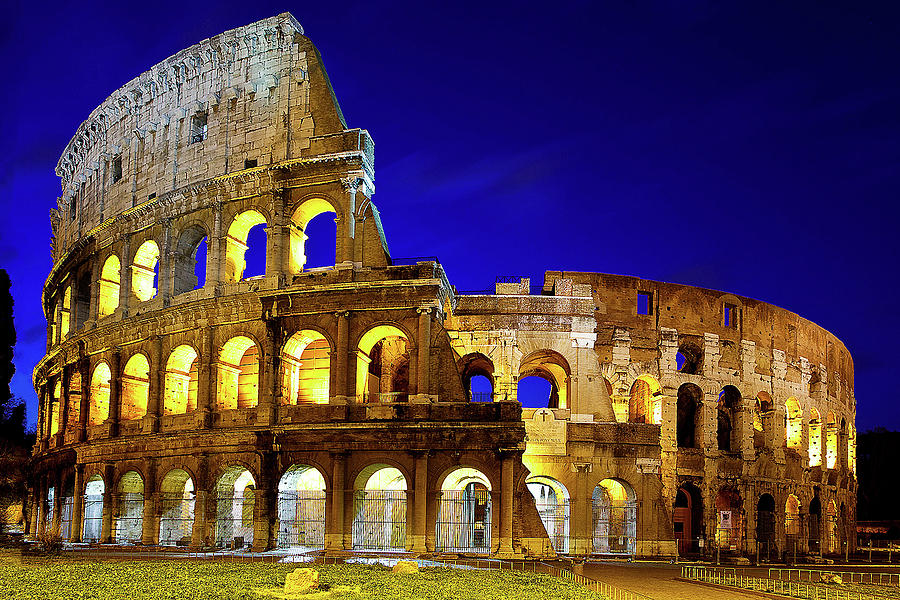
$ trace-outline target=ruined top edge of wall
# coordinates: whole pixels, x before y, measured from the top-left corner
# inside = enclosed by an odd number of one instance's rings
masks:
[[[200,76],[205,68],[224,67],[251,56],[279,50],[293,43],[294,34],[304,34],[303,28],[294,16],[289,13],[281,14],[221,33],[180,51],[153,66],[117,89],[92,111],[67,144],[57,164],[56,174],[63,179],[64,189],[87,166],[88,152],[105,140],[105,134],[110,125],[136,112],[143,104],[148,104],[158,96]]]

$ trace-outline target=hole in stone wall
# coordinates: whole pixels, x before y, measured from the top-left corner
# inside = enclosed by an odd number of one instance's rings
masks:
[[[265,222],[251,228],[248,233],[247,240],[247,249],[245,255],[246,266],[243,275],[243,279],[265,275],[266,267],[266,248],[267,244],[266,227]]]
[[[112,183],[115,183],[122,179],[123,170],[122,167],[122,159],[121,155],[118,155],[113,158],[111,169],[112,171]]]
[[[687,374],[699,374],[702,367],[702,351],[691,343],[684,343],[679,346],[678,354],[676,354],[676,363],[679,372]]]
[[[309,221],[304,232],[307,237],[305,245],[306,262],[304,269],[334,265],[336,255],[336,241],[337,233],[334,213],[327,212],[318,215]]]
[[[639,292],[637,294],[637,315],[648,315],[652,314],[652,292]]]
[[[524,408],[543,408],[550,407],[552,403],[553,388],[550,382],[542,377],[538,376],[531,376],[520,378],[518,382],[517,393],[518,399]]]
[[[244,169],[248,169],[257,167],[258,163],[257,159],[245,159],[244,164]]]
[[[492,399],[492,395],[493,389],[489,378],[483,375],[473,375],[470,382],[471,397],[472,401],[477,401],[490,402]]]

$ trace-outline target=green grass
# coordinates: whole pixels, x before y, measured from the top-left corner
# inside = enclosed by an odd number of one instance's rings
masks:
[[[8,558],[0,560],[0,597],[11,600],[68,600],[83,599],[172,600],[176,599],[207,600],[259,600],[259,596],[251,592],[255,588],[282,588],[287,573],[299,566],[264,563],[233,563],[217,561],[179,560],[106,561],[100,562],[35,559],[19,561]],[[507,571],[495,572],[441,568],[424,569],[417,575],[395,575],[386,567],[355,565],[314,565],[320,573],[320,586],[359,588],[359,594],[349,591],[333,593],[333,598],[417,599],[439,600],[480,599],[542,600],[555,599],[595,599],[600,596],[578,585],[549,576]]]

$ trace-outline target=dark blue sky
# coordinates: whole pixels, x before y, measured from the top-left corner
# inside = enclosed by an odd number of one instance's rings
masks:
[[[61,3],[17,2],[0,22],[0,55],[6,76],[0,100],[0,210],[5,226],[0,233],[0,265],[12,275],[18,335],[14,392],[28,399],[32,425],[37,411],[29,373],[44,351],[46,331],[38,297],[49,267],[49,211],[61,189],[52,168],[79,123],[113,90],[167,56],[202,39],[284,11],[292,11],[321,52],[349,126],[369,129],[376,142],[376,196],[393,256],[438,255],[458,289],[489,288],[496,275],[541,275],[545,269],[585,270],[628,274],[725,290],[781,305],[828,328],[845,342],[855,358],[859,430],[881,425],[900,430],[900,405],[885,384],[895,382],[900,320],[896,306],[900,177],[900,14],[897,3],[672,2],[642,3],[559,2],[546,4],[375,2]]]

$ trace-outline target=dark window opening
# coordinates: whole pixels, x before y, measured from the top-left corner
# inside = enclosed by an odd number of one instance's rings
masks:
[[[678,371],[687,374],[698,374],[702,371],[703,356],[702,352],[695,346],[689,343],[685,343],[680,346],[676,355],[676,365]]]
[[[207,120],[207,113],[199,113],[193,116],[191,120],[191,143],[201,142],[207,138],[208,129]]]
[[[254,168],[258,166],[258,160],[256,159],[245,159],[244,164],[244,169]]]
[[[304,232],[307,237],[304,248],[306,257],[304,269],[335,265],[336,254],[337,226],[335,220],[335,213],[325,212],[311,219],[306,226]]]
[[[652,292],[641,292],[639,291],[637,295],[637,315],[648,315],[652,314]]]
[[[725,303],[724,308],[724,327],[736,327],[737,323],[737,308],[734,304]]]
[[[247,242],[248,248],[244,256],[246,264],[243,274],[243,279],[246,279],[259,276],[264,276],[266,272],[266,253],[267,245],[266,224],[262,223],[251,228],[248,233]]]
[[[75,221],[76,217],[76,196],[72,196],[70,200],[70,204],[69,208],[70,218],[71,221]]]
[[[148,200],[152,200],[156,198],[157,196],[157,194],[155,192],[150,194],[149,193]]]
[[[122,159],[121,155],[118,155],[113,158],[112,165],[112,183],[115,183],[121,179],[123,174],[122,167]]]
[[[490,402],[492,398],[493,387],[489,378],[484,375],[473,375],[470,380],[470,386],[471,400],[474,402]]]

